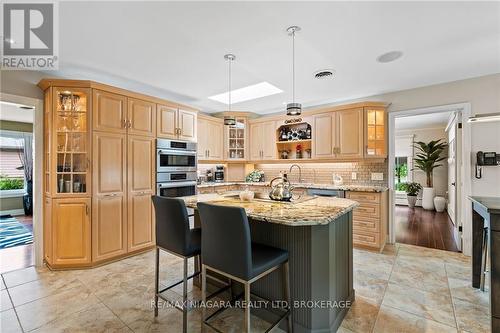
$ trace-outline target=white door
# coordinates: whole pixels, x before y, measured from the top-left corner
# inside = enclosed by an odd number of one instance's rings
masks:
[[[455,132],[454,128],[449,130],[448,135],[448,198],[447,211],[450,218],[454,225],[456,225],[456,141]]]
[[[453,122],[449,125],[447,130],[448,140],[448,197],[447,212],[454,226],[454,238],[458,249],[462,250],[462,234],[461,229],[462,225],[460,217],[461,206],[459,194],[461,190],[461,184],[460,175],[462,166],[461,149],[461,123],[459,123],[460,115],[461,114],[457,113]]]

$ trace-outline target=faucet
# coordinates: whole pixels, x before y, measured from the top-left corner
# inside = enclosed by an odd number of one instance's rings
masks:
[[[297,167],[299,171],[299,177],[298,182],[301,183],[302,181],[301,172],[302,172],[301,168],[298,164],[294,164],[292,165],[291,165],[289,169],[289,173],[291,173],[293,168],[293,167]]]

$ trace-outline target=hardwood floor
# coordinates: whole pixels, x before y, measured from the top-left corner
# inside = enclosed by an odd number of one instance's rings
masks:
[[[2,249],[0,251],[0,273],[3,273],[11,271],[28,267],[34,265],[34,251],[33,244],[28,244]],[[16,219],[30,230],[33,231],[32,216],[14,216]]]
[[[415,207],[415,209],[411,209],[406,206],[395,206],[395,213],[396,242],[401,243],[457,252],[459,251],[454,240],[453,225],[448,216],[447,212],[439,213],[435,211],[427,211],[420,207]]]

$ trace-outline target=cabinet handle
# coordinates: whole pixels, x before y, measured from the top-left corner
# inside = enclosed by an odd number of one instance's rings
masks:
[[[124,119],[122,121],[122,126],[123,128],[127,128],[127,121],[128,120]]]
[[[132,127],[132,123],[129,119],[128,121],[128,128],[131,128]]]
[[[86,206],[86,215],[89,215],[89,207],[87,203]]]
[[[103,197],[113,197],[117,196],[117,193],[111,193],[107,194],[104,194]]]

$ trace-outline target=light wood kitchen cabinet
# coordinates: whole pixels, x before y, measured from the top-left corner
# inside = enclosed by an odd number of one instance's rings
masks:
[[[312,153],[314,157],[318,159],[327,158],[329,159],[335,157],[336,136],[337,136],[336,129],[336,120],[335,113],[331,112],[330,113],[318,114],[313,117],[313,151]]]
[[[127,110],[127,97],[122,95],[94,89],[92,96],[93,110],[92,114],[93,118],[93,130],[120,133],[126,133],[127,129],[127,123],[126,123],[128,115]]]
[[[87,265],[91,263],[91,240],[90,211],[90,198],[65,198],[63,199],[53,199],[52,202],[52,251],[53,255],[51,263],[55,265],[68,267],[82,265]]]
[[[250,123],[250,158],[253,160],[272,160],[276,158],[276,130],[274,121],[270,121],[266,122]]]
[[[154,230],[153,209],[151,197],[155,189],[155,180],[154,176],[155,164],[155,140],[152,138],[148,138],[136,136],[128,136],[128,167],[127,165],[128,183],[128,251],[135,251],[153,246],[155,242],[154,235]]]
[[[129,134],[147,136],[154,137],[156,134],[156,104],[152,102],[142,100],[133,98],[128,98],[128,107],[127,111],[128,131]]]
[[[379,107],[372,107],[368,108],[365,108],[365,142],[364,158],[383,158],[387,157],[387,146],[386,123],[386,115],[385,108]]]
[[[386,242],[388,211],[387,201],[388,192],[364,192],[348,191],[345,196],[351,200],[357,201],[361,204],[353,210],[353,242],[354,246],[382,251]]]
[[[197,137],[197,112],[185,110],[159,104],[157,106],[157,136],[161,138],[173,139],[177,139],[189,141],[196,141]]]
[[[222,120],[215,118],[211,119],[207,117],[198,117],[197,123],[198,129],[197,128],[198,142],[198,159],[205,160],[223,160],[223,145],[224,125]]]
[[[92,223],[92,252],[93,260],[97,262],[127,253],[127,175],[127,136],[122,134],[94,132],[93,137],[93,156],[94,166],[93,170]]]
[[[364,139],[363,131],[364,127],[363,125],[364,115],[363,108],[340,111],[335,112],[336,122],[336,136],[337,134],[336,143],[336,157],[341,158],[363,158],[363,152]]]

